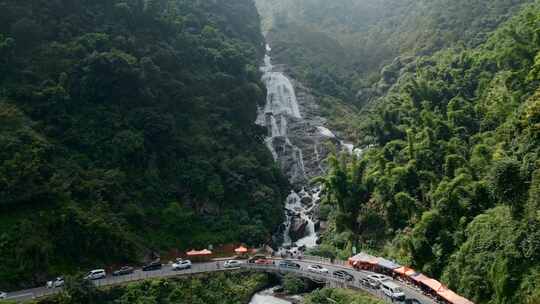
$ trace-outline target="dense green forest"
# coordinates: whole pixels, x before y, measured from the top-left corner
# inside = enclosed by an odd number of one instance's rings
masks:
[[[265,92],[257,69],[265,48],[256,9],[251,0],[210,1],[174,0],[54,0],[0,0],[0,289],[39,285],[51,275],[120,263],[139,261],[151,251],[189,248],[243,241],[253,245],[267,241],[282,217],[282,202],[288,186],[262,142],[266,130],[254,125],[257,105],[265,102]]]
[[[269,274],[258,273],[240,272],[238,273],[221,273],[208,276],[204,275],[181,279],[164,279],[150,280],[134,283],[124,286],[119,286],[101,290],[94,287],[86,281],[78,280],[70,280],[67,284],[66,289],[58,295],[37,302],[36,304],[134,304],[232,304],[247,304],[253,294],[270,284],[272,279]]]
[[[484,37],[470,34],[458,35],[468,43],[451,43],[435,53],[412,57],[407,68],[400,70],[394,86],[371,106],[370,111],[362,116],[358,141],[368,147],[360,159],[338,156],[331,159],[331,174],[320,180],[327,185],[326,203],[323,209],[333,224],[325,236],[324,244],[317,250],[319,254],[349,256],[353,246],[392,258],[441,280],[453,289],[477,303],[540,303],[540,95],[540,3],[526,5],[514,17],[503,23],[480,44],[473,37]],[[489,1],[491,3],[514,3],[509,1]],[[475,4],[488,1],[469,1]]]
[[[256,0],[257,4],[264,18],[264,26],[278,62],[288,63],[292,76],[301,80],[318,94],[335,98],[339,101],[359,106],[365,105],[371,100],[385,93],[398,77],[395,70],[409,64],[412,56],[429,54],[450,46],[475,46],[484,42],[489,32],[493,31],[498,25],[519,10],[521,4],[533,2],[530,0],[365,0],[341,0],[337,1],[315,0]],[[330,113],[342,114],[339,108]],[[380,69],[392,63],[385,71]],[[336,99],[329,106],[335,106]]]

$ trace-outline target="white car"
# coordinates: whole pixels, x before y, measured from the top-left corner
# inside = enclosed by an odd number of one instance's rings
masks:
[[[57,288],[63,286],[65,282],[63,277],[58,277],[55,279],[47,282],[46,287],[49,288]]]
[[[368,279],[371,279],[375,286],[376,285],[378,288],[383,282],[390,281],[391,281],[391,278],[387,276],[379,274],[368,275]]]
[[[404,301],[406,296],[400,286],[390,281],[384,281],[381,285],[381,289],[385,295],[386,295],[393,300]]]
[[[327,274],[329,273],[328,269],[325,268],[319,265],[313,264],[315,265],[312,265],[308,266],[307,270],[310,272],[322,274]]]
[[[88,280],[96,280],[101,279],[106,277],[106,271],[103,269],[96,269],[91,271],[84,277],[84,278]]]
[[[0,290],[0,299],[6,299],[7,297],[7,293],[5,292],[1,292]]]
[[[229,260],[224,263],[224,268],[237,268],[241,266],[242,262],[237,260]]]
[[[192,264],[190,260],[176,260],[176,262],[172,264],[172,269],[175,270],[181,270],[188,269],[192,267]]]

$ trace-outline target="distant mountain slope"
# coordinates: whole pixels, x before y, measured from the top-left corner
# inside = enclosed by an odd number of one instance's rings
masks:
[[[257,104],[264,104],[265,96],[258,69],[264,50],[257,11],[251,0],[212,1],[166,0],[27,1],[0,0],[0,171],[0,289],[26,284],[41,283],[49,275],[141,259],[144,253],[166,249],[183,249],[237,241],[259,244],[268,239],[273,228],[281,222],[284,195],[287,185],[262,142],[266,130],[254,125]]]
[[[540,215],[539,211],[540,143],[539,131],[540,111],[540,2],[525,7],[515,16],[498,27],[485,42],[475,47],[456,46],[428,56],[415,56],[402,68],[388,69],[384,73],[394,73],[395,85],[375,103],[370,113],[362,117],[361,140],[369,147],[359,160],[332,161],[333,169],[325,181],[328,187],[326,211],[330,209],[331,229],[325,236],[320,253],[350,256],[353,247],[372,250],[440,279],[451,288],[477,303],[512,303],[521,304],[540,303]]]
[[[315,0],[256,0],[257,4],[265,22],[265,27],[274,46],[284,50],[278,60],[290,65],[295,75],[319,93],[339,98],[347,102],[361,107],[381,93],[377,91],[362,95],[383,76],[379,73],[383,66],[390,63],[398,56],[425,55],[446,48],[460,45],[475,46],[485,41],[486,35],[519,10],[522,4],[532,2],[532,0],[497,0],[493,1],[477,0],[343,0],[336,1]],[[335,41],[332,45],[327,44],[328,39]]]

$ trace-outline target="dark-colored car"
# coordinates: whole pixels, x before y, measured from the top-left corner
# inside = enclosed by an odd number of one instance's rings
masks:
[[[254,261],[254,264],[259,265],[273,265],[274,263],[274,261],[269,259],[258,259]]]
[[[369,281],[369,279],[365,278],[361,278],[360,277],[359,282],[362,286],[369,288],[372,288],[372,286]]]
[[[157,261],[154,261],[142,267],[142,270],[145,271],[151,271],[158,270],[162,268],[162,266],[161,262]]]
[[[278,265],[279,267],[284,268],[296,269],[300,269],[301,267],[300,265],[291,261],[285,260],[283,261],[281,261]]]
[[[248,259],[248,263],[255,263],[257,260],[262,259],[267,259],[266,255],[258,254]]]
[[[419,300],[415,299],[406,299],[404,303],[407,304],[421,304],[421,302]]]
[[[354,281],[354,276],[347,272],[343,270],[336,270],[338,271],[334,271],[333,274],[334,277],[339,279],[351,282]]]
[[[373,289],[380,289],[380,282],[377,281],[372,278],[368,277],[364,278],[362,278],[360,279],[360,283],[366,287]]]
[[[113,276],[119,276],[131,274],[134,272],[134,268],[129,266],[124,266],[119,269],[113,272]]]

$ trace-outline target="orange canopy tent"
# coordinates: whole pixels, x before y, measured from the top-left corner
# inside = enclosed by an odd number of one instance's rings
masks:
[[[474,304],[474,303],[465,298],[458,295],[451,290],[446,288],[443,288],[437,292],[437,294],[449,302],[453,304]]]
[[[428,277],[422,274],[419,274],[419,275],[411,277],[414,281],[421,283],[428,287],[434,291],[437,292],[442,288],[444,288],[445,287],[441,283],[434,279]]]
[[[356,265],[364,264],[377,265],[379,261],[379,258],[370,255],[362,252],[348,259],[349,264],[353,266],[358,266]]]
[[[234,250],[234,251],[239,254],[244,254],[248,252],[248,249],[246,247],[242,246],[239,247]]]
[[[186,253],[189,256],[205,256],[210,255],[213,253],[209,250],[205,249],[200,251],[192,250]]]
[[[404,266],[399,268],[392,270],[398,274],[408,276],[412,276],[416,274],[416,271],[414,269],[407,267]]]

